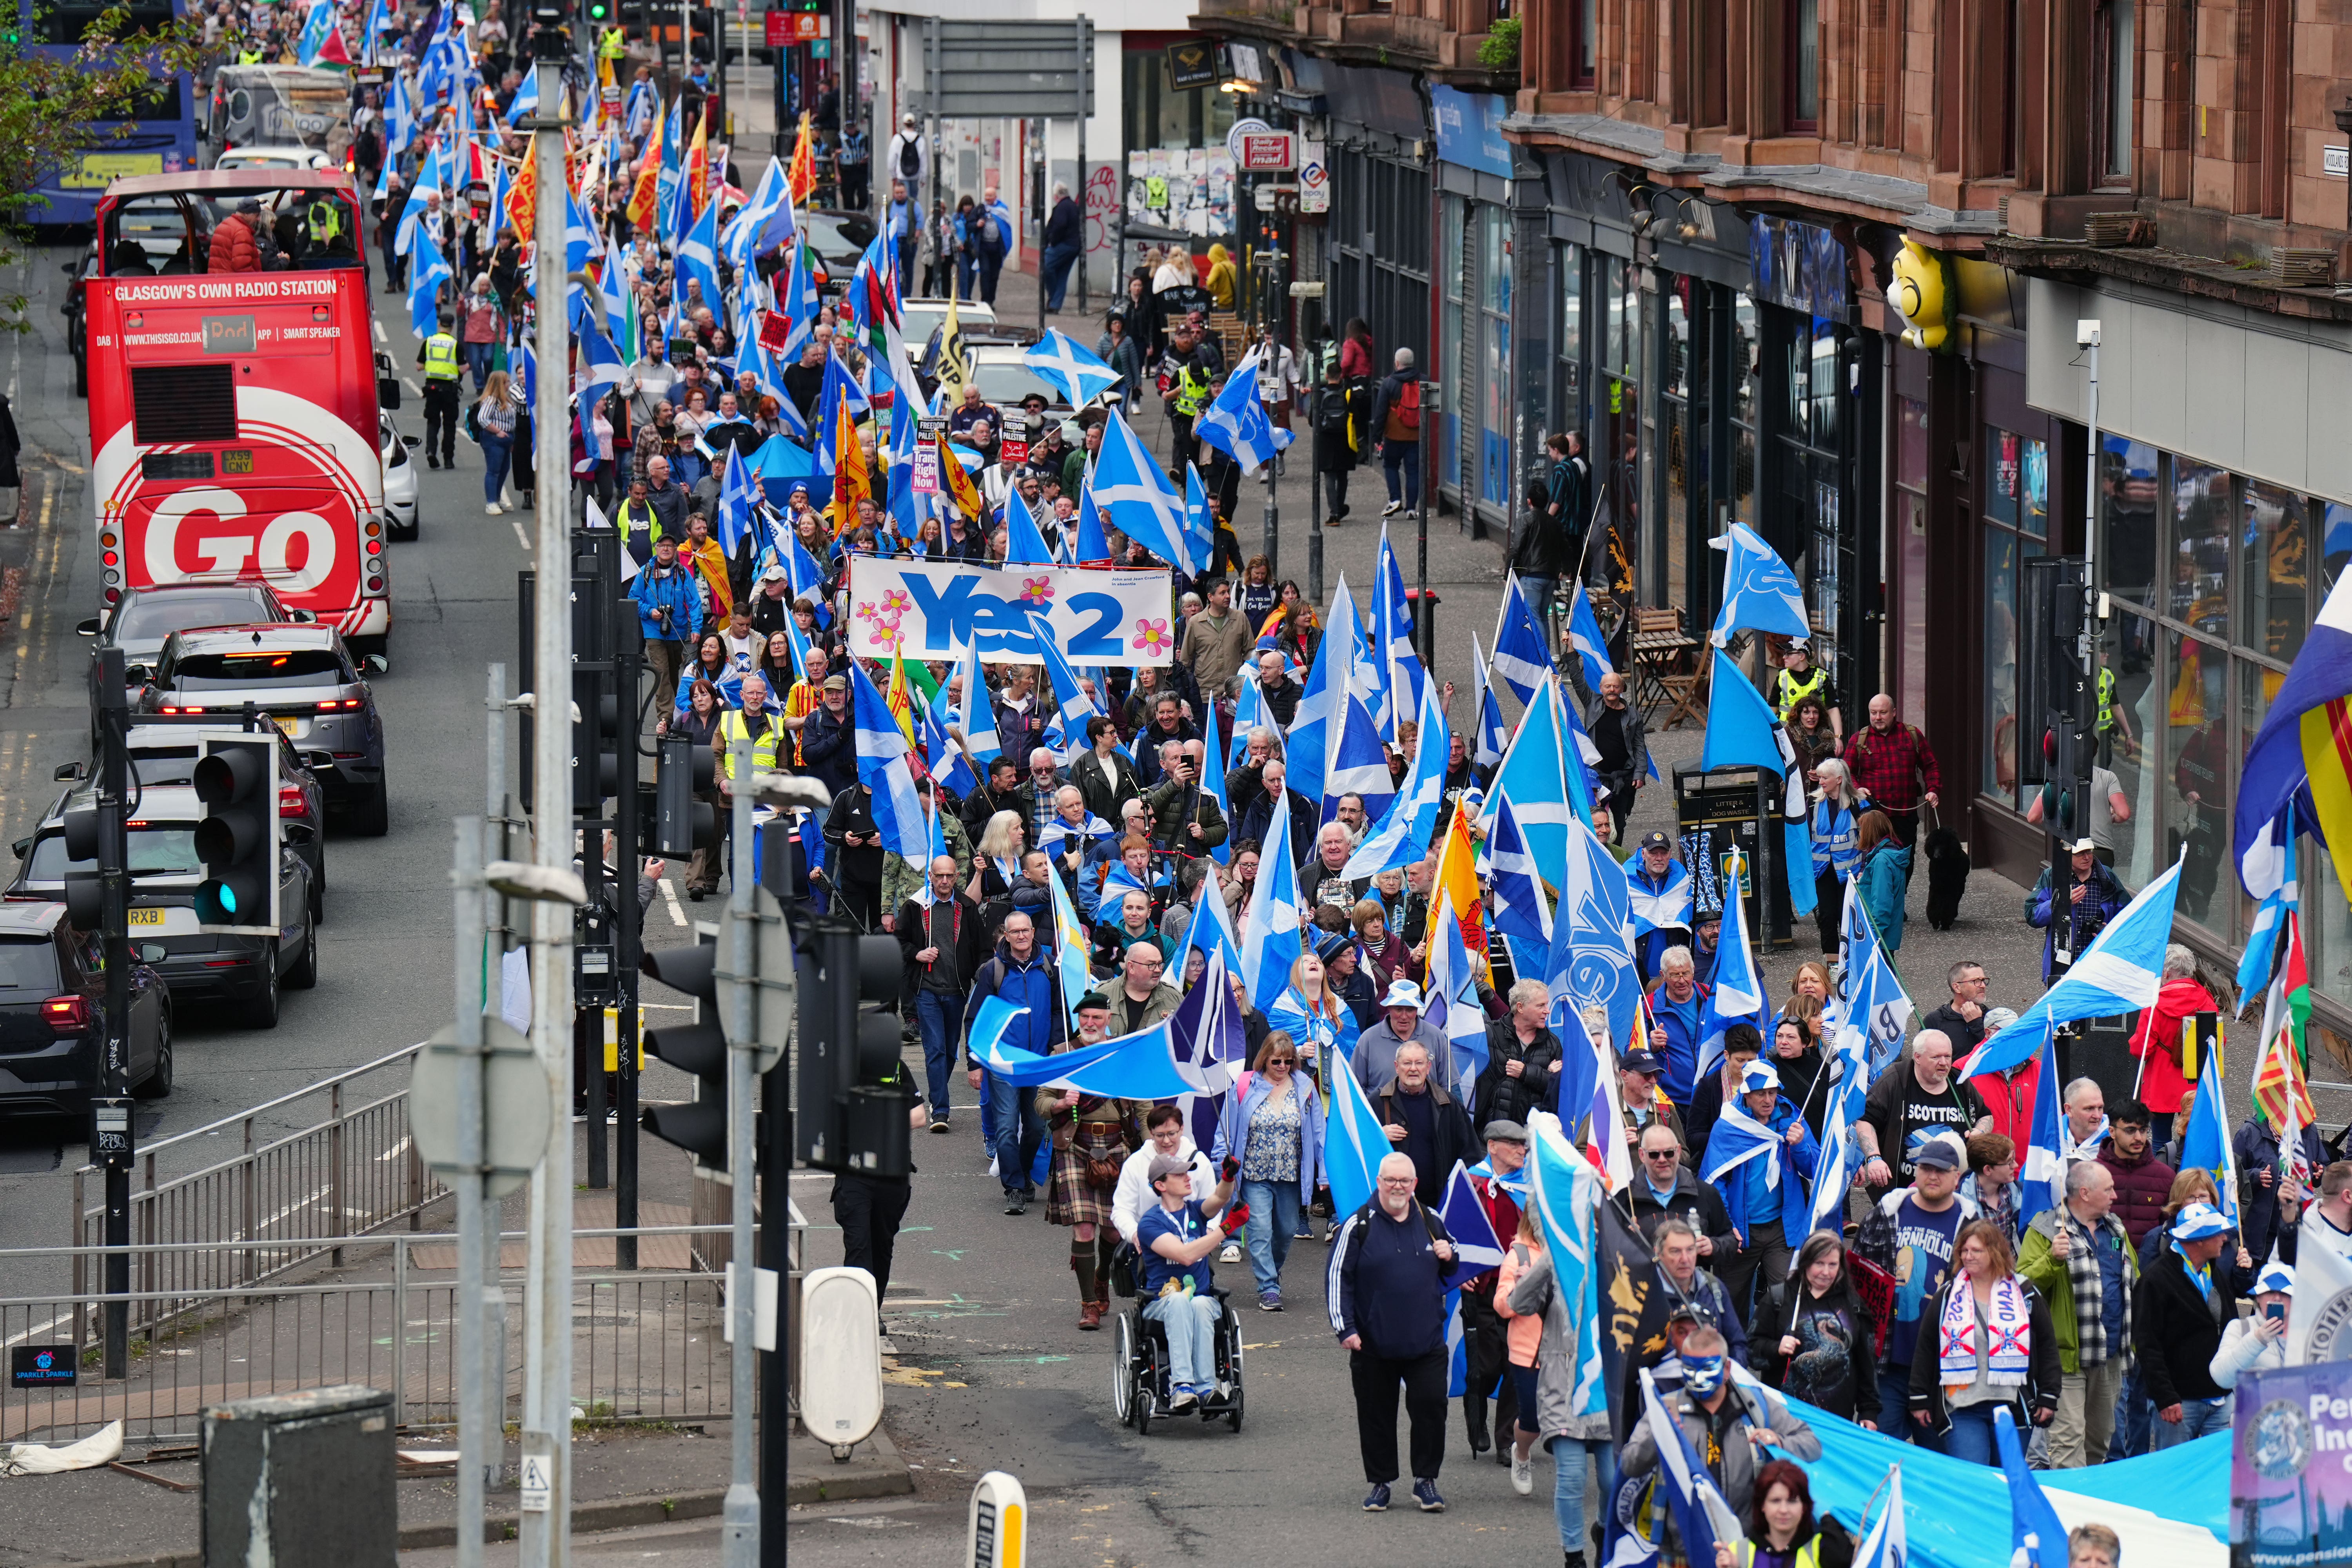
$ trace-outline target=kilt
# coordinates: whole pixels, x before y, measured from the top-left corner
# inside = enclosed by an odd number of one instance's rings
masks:
[[[1055,1151],[1050,1173],[1045,1214],[1046,1223],[1062,1226],[1087,1225],[1110,1226],[1115,1188],[1097,1188],[1087,1184],[1082,1151],[1092,1150],[1098,1158],[1123,1158],[1128,1152],[1118,1123],[1079,1121],[1073,1124],[1069,1146]]]

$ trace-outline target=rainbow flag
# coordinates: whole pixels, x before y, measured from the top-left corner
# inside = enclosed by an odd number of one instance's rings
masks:
[[[2242,885],[2251,854],[2268,859],[2263,842],[2273,820],[2293,801],[2298,821],[2315,825],[2347,899],[2352,895],[2352,574],[2344,574],[2331,589],[2312,631],[2274,696],[2259,731],[2247,751],[2234,816],[2234,845]]]

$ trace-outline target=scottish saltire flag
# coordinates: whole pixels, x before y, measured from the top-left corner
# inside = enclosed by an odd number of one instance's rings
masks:
[[[720,249],[739,274],[750,270],[756,257],[790,241],[797,231],[782,164],[772,153],[756,188],[724,231],[720,242]]]
[[[1601,677],[1615,672],[1607,650],[1606,640],[1601,633],[1584,584],[1579,582],[1570,596],[1570,633],[1571,644],[1581,659],[1587,689],[1598,692]]]
[[[2242,868],[2274,819],[2292,800],[2299,804],[2298,820],[2325,844],[2345,896],[2352,899],[2352,597],[2347,574],[2338,576],[2247,752],[2234,813],[2234,846]],[[2249,882],[2247,891],[2259,899],[2267,890]]]
[[[419,338],[428,337],[439,330],[438,288],[452,281],[455,274],[437,246],[420,234],[415,235],[410,255],[410,280],[408,298],[413,330]]]
[[[1539,675],[1512,740],[1486,792],[1489,802],[1507,795],[1511,799],[1522,834],[1538,866],[1559,866],[1567,855],[1572,822],[1591,823],[1591,798],[1577,798],[1583,793],[1580,776],[1571,784],[1570,772],[1565,765],[1565,750],[1574,742],[1565,731],[1554,678],[1548,669]]]
[[[1324,1152],[1335,1216],[1353,1216],[1376,1193],[1379,1163],[1395,1149],[1351,1070],[1334,1070],[1323,1089],[1328,1100]],[[1329,1267],[1335,1273],[1343,1261],[1343,1250],[1335,1235]],[[1340,1297],[1335,1278],[1328,1298],[1335,1311]]]
[[[1403,790],[1391,799],[1385,813],[1375,819],[1344,867],[1343,875],[1351,879],[1412,864],[1423,858],[1434,835],[1437,819],[1444,804],[1444,782],[1451,744],[1444,710],[1435,699],[1434,685],[1424,683],[1419,701],[1417,746]],[[1245,685],[1244,702],[1256,696],[1254,683]],[[1244,734],[1237,706],[1236,731]]]
[[[1631,887],[1617,861],[1587,823],[1572,826],[1559,866],[1563,873],[1552,921],[1552,942],[1545,979],[1553,995],[1552,1026],[1563,1040],[1584,1034],[1580,1017],[1588,1007],[1605,1008],[1612,1041],[1628,1041],[1636,1026],[1643,994],[1633,953]]]
[[[627,138],[634,143],[644,136],[661,109],[659,92],[649,79],[631,83],[623,110],[623,128]]]
[[[1472,759],[1479,768],[1491,768],[1499,763],[1507,746],[1509,732],[1501,720],[1499,705],[1492,690],[1490,668],[1473,631],[1474,670],[1475,679],[1474,743],[1471,748]]]
[[[2064,1166],[2060,1151],[2062,1120],[2060,1078],[2053,1037],[2045,1040],[2036,1090],[2030,1141],[2018,1151],[2018,1226],[2021,1233],[2039,1215],[2056,1206],[2064,1197]]]
[[[1737,1547],[1744,1538],[1743,1528],[1696,1454],[1657,1389],[1654,1372],[1644,1367],[1639,1374],[1643,1405],[1641,1418],[1658,1448],[1658,1492],[1671,1509],[1685,1560],[1695,1563],[1713,1563],[1718,1541]]]
[[[1206,884],[1205,895],[1194,898],[1193,911],[1181,952],[1177,955],[1176,972],[1181,977],[1182,954],[1195,950],[1223,953],[1230,973],[1242,973],[1241,938],[1233,924],[1230,911],[1213,884]]]
[[[414,145],[420,130],[419,112],[410,79],[404,73],[397,77],[386,97],[384,110],[385,168],[389,168]]]
[[[1516,815],[1507,795],[1498,795],[1486,847],[1491,860],[1495,924],[1502,931],[1549,947],[1552,939],[1553,920],[1544,889],[1545,881],[1518,826]]]
[[[1048,329],[1024,355],[1024,363],[1034,372],[1064,392],[1073,410],[1083,408],[1099,394],[1118,383],[1118,374],[1099,357],[1057,330]]]
[[[1237,695],[1233,733],[1228,749],[1226,763],[1228,769],[1241,766],[1245,759],[1249,734],[1253,729],[1265,722],[1263,695],[1259,689],[1254,666],[1244,663],[1240,672],[1240,686]]]
[[[389,0],[372,0],[366,20],[362,41],[362,58],[370,67],[378,64],[383,32],[394,28],[394,21]]]
[[[298,44],[297,51],[299,63],[305,68],[317,66],[330,37],[337,28],[337,8],[332,0],[315,0],[307,16]]]
[[[1885,1480],[1886,1503],[1874,1522],[1864,1532],[1853,1552],[1853,1568],[1906,1568],[1907,1552],[1902,1487],[1902,1469],[1899,1462],[1889,1465]]]
[[[680,305],[685,304],[685,284],[698,283],[701,292],[701,301],[716,313],[722,308],[724,300],[719,283],[717,255],[717,203],[707,205],[701,216],[691,225],[676,254]]]
[[[1757,968],[1746,922],[1745,902],[1736,882],[1727,878],[1724,885],[1724,910],[1711,992],[1702,1006],[1697,1075],[1700,1079],[1724,1054],[1724,1035],[1729,1024],[1750,1023],[1762,1034],[1768,1025],[1762,980]],[[1743,858],[1738,863],[1737,877],[1744,882],[1750,874]]]
[[[1704,769],[1750,765],[1780,776],[1783,848],[1780,858],[1792,909],[1798,914],[1812,913],[1816,902],[1804,775],[1785,730],[1774,710],[1719,647],[1714,651],[1709,708],[1701,764]]]
[[[1322,801],[1329,752],[1345,718],[1344,703],[1354,660],[1353,643],[1357,620],[1343,573],[1338,577],[1323,636],[1288,729],[1286,753],[1287,786],[1313,803]]]
[[[751,533],[755,505],[760,499],[761,489],[752,473],[752,464],[739,452],[730,453],[724,465],[717,519],[719,542],[730,561],[736,556],[745,538]]]
[[[1728,531],[1709,542],[1712,548],[1726,551],[1724,602],[1708,638],[1716,648],[1723,648],[1733,630],[1752,629],[1803,639],[1811,637],[1801,588],[1793,574],[1767,542],[1748,524],[1735,521]]]
[[[1090,481],[1094,504],[1108,512],[1112,524],[1155,555],[1191,574],[1207,564],[1192,561],[1184,547],[1185,520],[1182,500],[1136,432],[1116,410],[1109,411]]]
[[[806,238],[803,235],[791,247],[792,263],[786,274],[785,290],[777,302],[777,309],[790,322],[785,343],[776,353],[777,361],[786,369],[797,363],[806,343],[811,340],[822,303],[814,279]]]
[[[566,270],[570,275],[585,271],[591,258],[604,256],[604,247],[599,228],[573,193],[567,190],[565,194],[566,211],[565,230]],[[715,316],[719,314],[723,302],[714,297],[709,299]]]
[[[539,107],[539,92],[536,70],[525,69],[521,74],[521,80],[504,117],[508,127],[519,127],[523,119],[536,114]]]
[[[1045,542],[1029,507],[1017,489],[1008,490],[1003,516],[1007,533],[1006,565],[1053,565],[1054,557]]]
[[[1381,539],[1372,598],[1374,630],[1383,670],[1381,700],[1375,711],[1381,721],[1383,738],[1394,742],[1402,719],[1422,706],[1422,694],[1429,680],[1414,647],[1415,623],[1396,557],[1390,545],[1384,522]]]
[[[932,776],[946,789],[962,797],[981,785],[963,752],[948,732],[948,702],[944,687],[923,710],[922,743]],[[943,833],[940,826],[934,808],[932,858],[945,852]],[[795,642],[794,656],[797,662],[804,651],[790,616],[785,620]],[[804,663],[796,666],[796,673],[804,671]]]
[[[1384,814],[1394,796],[1394,784],[1376,723],[1360,698],[1351,691],[1345,700],[1344,719],[1333,748],[1323,789],[1321,820],[1328,822],[1335,817],[1340,797],[1350,793],[1362,796],[1368,820]]]
[[[1289,984],[1291,968],[1302,952],[1298,882],[1290,835],[1290,812],[1277,809],[1270,814],[1270,825],[1261,847],[1259,878],[1240,931],[1241,968],[1253,1006],[1264,1014]]]
[[[1202,726],[1203,755],[1200,785],[1204,794],[1228,810],[1226,776],[1227,763],[1218,731],[1216,701],[1213,699],[1205,702]],[[1230,863],[1231,847],[1229,833],[1225,841],[1211,848],[1208,855],[1221,866]],[[1209,882],[1207,901],[1223,904],[1213,882]],[[1233,959],[1238,967],[1237,948]]]
[[[1058,737],[1066,763],[1074,763],[1089,743],[1085,734],[1086,723],[1102,711],[1079,683],[1078,677],[1062,651],[1042,612],[1033,615],[1031,626],[1035,646],[1045,666],[1057,706],[1045,731],[1046,738]]]
[[[1143,1029],[1087,1047],[1045,1056],[1006,1044],[1004,1037],[1013,1023],[1029,1011],[998,995],[983,1000],[970,1030],[968,1050],[971,1058],[992,1075],[1017,1087],[1070,1089],[1108,1098],[1171,1099],[1192,1091],[1174,1061],[1169,1021],[1164,1019]]]
[[[2159,989],[2164,950],[2170,941],[2176,900],[2187,848],[2181,858],[2148,884],[2097,935],[2065,973],[2013,1021],[1965,1058],[1955,1072],[1959,1079],[2008,1068],[2036,1051],[2056,1024],[2141,1010],[2154,1005]]]
[[[909,763],[910,744],[892,711],[862,667],[848,660],[853,690],[854,729],[859,778],[872,792],[871,811],[886,847],[918,866],[925,863],[930,836]]]
[[[1441,889],[1431,920],[1425,1020],[1448,1039],[1451,1069],[1440,1080],[1461,1099],[1489,1061],[1486,1016],[1477,994],[1478,970],[1472,963],[1450,896]]]
[[[2241,861],[2241,879],[2252,895],[2262,899],[2247,937],[2236,983],[2242,997],[2268,990],[2273,960],[2287,914],[2299,907],[2299,883],[2296,872],[2296,829],[2294,800],[2290,799],[2258,838],[2253,849]]]
[[[427,194],[441,193],[447,181],[446,147],[435,147],[419,165],[415,183],[410,190],[396,227],[394,245],[395,254],[410,256],[422,230],[421,220],[428,211]]]
[[[1255,473],[1293,442],[1293,432],[1274,427],[1257,394],[1257,352],[1254,350],[1228,379],[1223,389],[1197,417],[1193,431],[1198,439],[1230,454],[1246,473]]]
[[[1995,1441],[2000,1466],[2010,1488],[2012,1517],[2011,1568],[2069,1568],[2069,1533],[2024,1458],[2021,1437],[2007,1407],[1996,1406],[1993,1419]]]
[[[1848,1156],[1857,1151],[1851,1130],[1862,1121],[1872,1078],[1873,1039],[1868,1028],[1846,1025],[1862,1010],[1858,996],[1843,1011],[1816,1087],[1827,1095],[1811,1205],[1811,1228],[1843,1232],[1847,1194],[1854,1173]],[[1849,882],[1849,900],[1854,899],[1856,884]],[[1895,1024],[1898,1043],[1902,1025]]]
[[[1451,1172],[1437,1212],[1454,1249],[1455,1258],[1444,1278],[1446,1288],[1456,1289],[1477,1275],[1501,1267],[1507,1242],[1497,1235],[1463,1162],[1457,1159]]]
[[[1523,704],[1529,703],[1551,664],[1516,573],[1509,574],[1498,616],[1494,653],[1489,664],[1489,679],[1499,678]]]
[[[2218,1061],[2207,1064],[2195,1086],[2195,1098],[2189,1122],[2181,1136],[2177,1169],[2201,1169],[2212,1173],[2221,1199],[2219,1206],[2233,1229],[2238,1228],[2237,1173],[2225,1093],[2224,1076]]]
[[[1184,533],[1185,546],[1193,562],[1203,565],[1213,561],[1215,552],[1215,527],[1207,495],[1196,467],[1188,461],[1186,465],[1184,500]]]
[[[1102,526],[1101,502],[1095,493],[1094,482],[1097,465],[1088,465],[1082,477],[1078,510],[1078,521],[1072,564],[1108,561],[1109,549]]]
[[[1568,786],[1571,805],[1579,808],[1589,822],[1592,809],[1606,795],[1596,772],[1601,754],[1586,730],[1572,696],[1555,673],[1552,682],[1561,728],[1570,743],[1563,750],[1563,778]]]
[[[1528,1116],[1530,1183],[1538,1219],[1555,1270],[1554,1287],[1571,1306],[1571,1314],[1585,1323],[1598,1322],[1601,1306],[1595,1264],[1595,1215],[1601,1197],[1600,1175],[1570,1141],[1559,1118],[1549,1111],[1535,1111]],[[1607,1406],[1601,1370],[1600,1333],[1581,1334],[1571,1413],[1580,1416],[1601,1414]]]

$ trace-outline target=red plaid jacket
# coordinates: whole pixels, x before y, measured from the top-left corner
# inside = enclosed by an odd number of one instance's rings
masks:
[[[1941,793],[1937,763],[1922,733],[1914,726],[1901,723],[1883,736],[1865,726],[1848,740],[1843,757],[1858,789],[1868,793],[1875,805],[1889,812],[1911,812],[1920,805],[1925,793]]]

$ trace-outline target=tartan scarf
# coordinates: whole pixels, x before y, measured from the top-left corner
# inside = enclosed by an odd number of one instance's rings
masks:
[[[2128,1237],[2119,1219],[2110,1213],[2094,1226],[2085,1226],[2061,1204],[2058,1222],[2074,1239],[2066,1265],[2076,1321],[2078,1366],[2084,1370],[2127,1352],[2133,1342]],[[2111,1236],[2125,1261],[2120,1346],[2109,1347],[2104,1320],[2104,1281],[2095,1250],[2103,1237]]]

